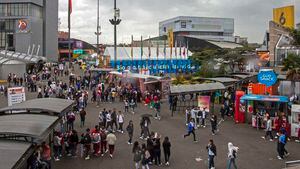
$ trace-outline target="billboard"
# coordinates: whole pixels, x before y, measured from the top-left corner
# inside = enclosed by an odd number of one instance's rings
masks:
[[[16,33],[28,33],[30,30],[30,23],[28,19],[20,19],[16,21]]]
[[[276,23],[288,28],[294,28],[294,6],[284,6],[286,7],[277,8],[273,9],[273,21]]]
[[[10,89],[9,87],[7,92],[8,98],[8,106],[11,106],[15,104],[20,103],[26,100],[25,92],[25,88],[23,87],[11,87]]]
[[[201,109],[205,109],[206,112],[209,112],[210,108],[210,96],[198,96],[198,107]]]

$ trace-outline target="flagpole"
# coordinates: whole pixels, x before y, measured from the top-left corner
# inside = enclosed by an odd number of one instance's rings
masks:
[[[143,52],[143,38],[141,35],[141,63],[140,61],[141,65],[141,72],[142,74],[143,64],[143,58],[142,60]]]
[[[158,72],[158,67],[159,53],[159,44],[157,42],[157,55],[156,66],[157,74],[159,71]]]
[[[131,37],[131,70],[133,70],[133,34]]]
[[[71,37],[70,39],[71,35],[71,31],[70,33],[71,27],[71,15],[70,17],[71,13],[71,7],[72,3],[71,5],[71,0],[69,0],[68,3],[68,52],[69,66],[71,69]]]

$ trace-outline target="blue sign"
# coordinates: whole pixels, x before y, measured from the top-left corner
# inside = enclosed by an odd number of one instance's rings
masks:
[[[148,69],[150,72],[150,74],[153,74],[162,72],[167,73],[175,73],[179,72],[179,70],[183,72],[193,72],[197,71],[197,66],[192,65],[190,60],[183,59],[181,60],[177,59],[179,60],[131,60],[117,60],[117,62],[111,61],[111,65],[117,64],[116,65],[118,71],[127,70],[125,69],[130,70],[133,72],[138,72],[138,70],[143,69]]]
[[[270,86],[274,85],[277,81],[277,76],[273,70],[271,69],[263,69],[259,71],[258,78],[258,82],[262,84],[264,84],[269,87]]]

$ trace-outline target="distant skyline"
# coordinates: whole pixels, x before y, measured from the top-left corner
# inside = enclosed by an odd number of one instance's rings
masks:
[[[295,13],[296,23],[300,22],[300,0],[213,0],[129,0],[117,0],[117,6],[120,10],[122,22],[118,27],[118,43],[127,43],[131,41],[131,35],[133,35],[135,40],[139,40],[141,35],[145,37],[145,38],[158,36],[159,32],[158,33],[159,22],[173,17],[180,16],[218,17],[234,18],[235,24],[235,35],[247,37],[249,42],[262,43],[265,33],[268,28],[268,23],[272,18],[272,9],[275,8],[290,5],[295,5]],[[97,0],[73,0],[72,24],[71,37],[81,39],[91,43],[96,43],[96,35],[93,33],[96,31],[97,9]],[[113,26],[108,22],[113,16],[113,0],[100,0],[100,22],[102,34],[100,37],[100,43],[113,43]],[[67,31],[67,26],[68,0],[59,0],[59,5],[60,31]]]

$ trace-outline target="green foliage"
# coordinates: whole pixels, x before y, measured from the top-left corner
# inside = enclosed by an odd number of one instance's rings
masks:
[[[299,46],[300,44],[300,31],[296,29],[292,29],[290,32],[290,34],[293,38],[292,44],[296,46]]]
[[[288,71],[287,75],[287,79],[292,81],[296,80],[300,80],[300,56],[293,53],[289,53],[287,57],[287,58],[284,59],[283,64],[284,68],[283,66],[282,71]]]

